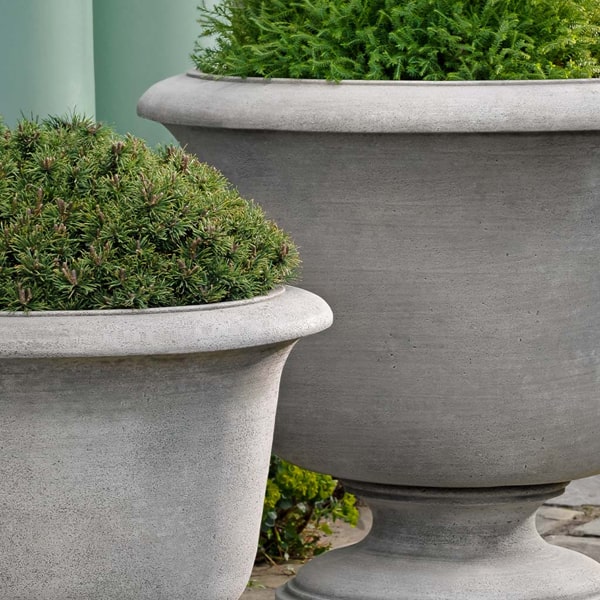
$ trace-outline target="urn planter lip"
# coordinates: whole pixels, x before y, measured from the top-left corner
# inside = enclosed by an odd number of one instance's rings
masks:
[[[600,130],[600,79],[465,81],[402,81],[344,80],[340,82],[306,79],[277,79],[219,77],[192,70],[159,82],[146,91],[138,103],[138,115],[169,125],[184,125],[230,129],[307,132],[367,133],[485,133],[585,131]]]
[[[324,300],[311,292],[291,286],[281,286],[267,295],[244,300],[209,304],[158,308],[66,311],[0,312],[0,359],[17,358],[42,358],[182,354],[231,350],[291,341],[322,331],[331,325],[333,318],[331,310]]]

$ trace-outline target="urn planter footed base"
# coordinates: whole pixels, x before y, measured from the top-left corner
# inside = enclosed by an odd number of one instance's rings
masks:
[[[535,512],[545,500],[563,493],[566,483],[529,486],[470,489],[422,488],[345,482],[346,487],[366,500],[373,512],[373,526],[368,536],[356,545],[332,551],[312,561],[302,569],[297,577],[278,590],[276,600],[600,600],[600,565],[593,560],[576,552],[550,545],[541,538],[535,529]]]

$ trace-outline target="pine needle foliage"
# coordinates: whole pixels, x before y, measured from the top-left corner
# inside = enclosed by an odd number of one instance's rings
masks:
[[[393,80],[471,80],[588,78],[600,76],[600,2],[595,0],[222,0],[215,8],[200,7],[201,36],[212,35],[216,44],[211,48],[203,48],[199,40],[192,56],[198,69],[208,73],[222,75],[295,78]]]
[[[119,136],[106,126],[77,116],[36,121],[23,120],[12,130],[0,125],[0,310],[65,310],[157,307],[209,303],[255,297],[292,278],[300,261],[290,237],[268,220],[258,206],[241,198],[220,173],[174,146],[152,151],[140,138]]]

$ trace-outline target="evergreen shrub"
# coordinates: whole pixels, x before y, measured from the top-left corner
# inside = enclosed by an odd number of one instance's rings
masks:
[[[200,71],[221,75],[296,78],[398,80],[463,80],[588,78],[600,76],[600,2],[595,0],[242,0],[223,0],[212,9],[201,6],[200,21],[203,35],[214,36],[216,46],[204,49],[198,42],[192,57]]]
[[[279,562],[291,559],[305,559],[321,553],[329,548],[329,544],[322,543],[322,535],[331,534],[330,523],[338,519],[354,525],[358,522],[359,514],[355,504],[355,497],[344,491],[340,484],[330,476],[308,471],[290,463],[276,456],[272,456],[263,513],[257,560],[266,560],[270,562]]]
[[[288,235],[267,219],[259,207],[241,198],[220,173],[174,146],[152,151],[140,138],[119,136],[106,126],[76,116],[65,118],[51,117],[40,123],[23,119],[13,130],[0,125],[0,310],[44,310],[142,308],[208,303],[259,296],[293,277],[299,262],[297,251]]]

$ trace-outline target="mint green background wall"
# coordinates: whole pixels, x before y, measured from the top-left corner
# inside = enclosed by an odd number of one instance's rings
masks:
[[[136,117],[136,102],[146,89],[159,80],[185,71],[193,67],[189,56],[200,30],[197,20],[197,7],[201,0],[94,0],[94,36],[96,91],[96,112],[98,119],[112,124],[123,133],[129,132],[144,138],[152,145],[159,142],[175,142],[162,125]]]
[[[0,0],[0,113],[8,125],[13,126],[21,116],[61,114],[74,110],[93,117],[95,108],[93,60],[93,23],[92,0]]]
[[[175,141],[161,125],[136,117],[137,100],[147,88],[159,80],[192,68],[190,54],[200,30],[197,20],[197,6],[202,0],[0,0],[0,113],[8,125],[13,126],[21,116],[63,114],[73,110],[112,124],[122,133],[130,132],[146,139],[152,144]],[[214,4],[214,0],[207,0],[208,5]]]

